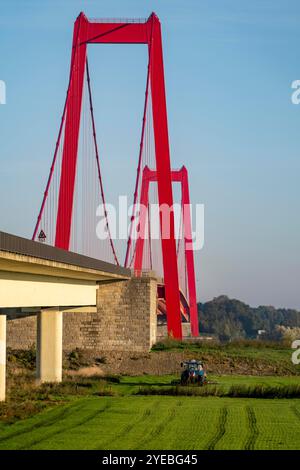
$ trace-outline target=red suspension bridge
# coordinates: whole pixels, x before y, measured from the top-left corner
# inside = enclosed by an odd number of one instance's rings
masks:
[[[176,338],[182,338],[182,317],[191,322],[192,336],[198,336],[198,319],[196,299],[196,289],[189,194],[188,175],[185,166],[178,170],[171,170],[165,89],[161,28],[158,17],[154,13],[146,20],[90,20],[81,12],[76,21],[74,27],[70,74],[66,98],[51,168],[32,239],[43,240],[54,246],[132,268],[137,276],[144,270],[154,270],[162,280],[158,287],[158,311],[166,315],[169,334]],[[100,164],[100,156],[93,107],[92,91],[87,52],[87,45],[96,44],[146,44],[148,48],[148,63],[145,96],[136,180],[133,195],[133,209],[129,224],[128,237],[124,264],[120,261],[111,231]],[[161,210],[159,214],[160,228],[158,239],[153,239],[150,223],[151,206],[154,202],[168,209],[168,236],[164,236],[162,228],[164,221]],[[173,186],[177,182],[181,188],[181,214],[178,234],[175,226],[173,204]],[[104,240],[97,238],[95,226],[96,210],[100,203],[103,207],[107,236]],[[142,206],[147,210],[141,211]]]

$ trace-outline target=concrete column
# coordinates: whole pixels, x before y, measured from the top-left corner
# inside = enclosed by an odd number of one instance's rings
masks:
[[[0,401],[4,401],[6,396],[6,315],[1,315],[0,313]]]
[[[38,314],[37,323],[37,377],[40,382],[61,382],[62,378],[62,323],[63,313],[57,308],[53,309],[47,309],[43,310]]]

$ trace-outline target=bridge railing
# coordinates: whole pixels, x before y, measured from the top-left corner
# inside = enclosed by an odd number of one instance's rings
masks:
[[[132,23],[137,24],[144,23],[148,20],[145,18],[116,18],[91,18],[90,17],[88,21],[91,23],[109,23],[107,24],[114,23],[120,24],[127,23]]]

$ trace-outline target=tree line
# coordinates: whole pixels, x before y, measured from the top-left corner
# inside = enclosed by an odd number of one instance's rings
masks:
[[[251,307],[243,302],[235,299],[231,299],[224,295],[204,303],[198,303],[198,310],[199,322],[201,333],[216,335],[221,341],[233,340],[242,338],[251,339],[262,336],[264,339],[277,340],[281,339],[284,328],[289,329],[293,329],[300,328],[300,312],[292,309],[276,308],[269,306],[260,306],[255,308]]]

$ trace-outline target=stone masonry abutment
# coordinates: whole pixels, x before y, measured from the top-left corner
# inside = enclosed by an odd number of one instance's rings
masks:
[[[63,335],[63,351],[70,351],[76,348],[93,351],[116,351],[147,352],[156,341],[157,329],[156,302],[157,286],[156,277],[146,276],[144,277],[136,277],[126,280],[104,282],[99,284],[97,292],[97,313],[68,311],[63,313],[62,327]],[[7,347],[14,349],[27,349],[36,345],[37,331],[37,315],[32,315],[21,318],[7,319]]]

